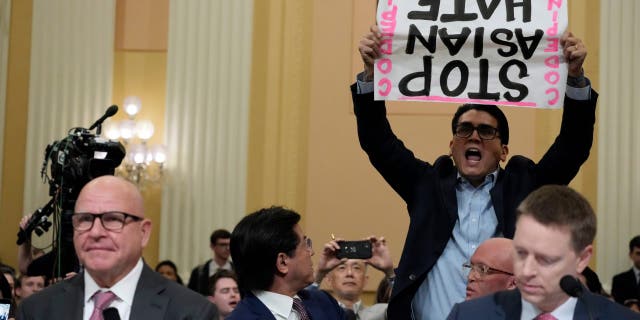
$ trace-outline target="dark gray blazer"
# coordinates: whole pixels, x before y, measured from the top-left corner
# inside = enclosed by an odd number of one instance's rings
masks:
[[[203,297],[195,292],[163,277],[144,264],[134,297],[130,315],[130,319],[217,319],[218,314],[214,305]],[[25,299],[18,308],[17,319],[39,319],[58,320],[74,319],[81,320],[83,315],[84,299],[84,275],[80,273],[72,278],[53,285]]]
[[[503,320],[520,319],[522,310],[521,296],[518,289],[508,291],[503,291],[490,295],[456,304],[453,308],[447,319],[450,320],[460,319],[489,320]],[[607,299],[601,295],[597,295],[587,291],[577,302],[574,313],[574,320],[590,319],[587,307],[590,310],[593,320],[619,320],[623,319],[628,320],[640,319],[640,314],[634,312],[627,308]]]

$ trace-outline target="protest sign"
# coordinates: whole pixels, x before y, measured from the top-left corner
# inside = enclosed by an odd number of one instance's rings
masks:
[[[563,57],[559,39],[567,26],[567,0],[380,0],[378,5],[377,22],[382,35],[381,49],[382,55],[375,63],[374,70],[375,100],[405,100],[492,104],[542,108],[562,108],[568,66]]]

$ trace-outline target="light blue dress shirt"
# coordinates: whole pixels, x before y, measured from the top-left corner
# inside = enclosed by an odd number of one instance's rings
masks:
[[[494,187],[497,177],[498,169],[485,177],[484,182],[476,188],[464,178],[458,175],[458,181],[456,185],[456,194],[458,209],[458,217],[452,235],[447,244],[444,251],[419,288],[412,301],[413,315],[415,319],[426,320],[435,319],[440,320],[446,318],[455,303],[464,301],[467,280],[462,268],[463,263],[469,261],[471,256],[483,241],[496,235],[496,230],[498,222],[491,200],[490,190]]]

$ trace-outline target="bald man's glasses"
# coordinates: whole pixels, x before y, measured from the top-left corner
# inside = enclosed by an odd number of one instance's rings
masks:
[[[123,229],[127,221],[127,218],[131,218],[132,221],[139,221],[143,218],[122,212],[113,211],[111,212],[104,212],[99,214],[87,213],[74,213],[72,216],[72,225],[75,230],[81,232],[90,230],[93,226],[96,218],[100,219],[103,228],[110,231],[119,232]]]
[[[483,264],[473,264],[469,262],[465,263],[464,262],[462,266],[463,268],[463,272],[467,275],[469,275],[472,271],[474,272],[481,277],[487,276],[487,275],[499,273],[500,274],[504,274],[508,275],[513,276],[513,273],[508,272],[494,268],[488,266]]]

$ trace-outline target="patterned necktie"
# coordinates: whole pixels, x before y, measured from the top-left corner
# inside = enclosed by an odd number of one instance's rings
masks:
[[[93,295],[94,305],[94,309],[90,317],[90,320],[104,320],[102,312],[117,296],[113,292],[109,291],[100,291]]]
[[[308,314],[302,302],[299,298],[294,298],[293,301],[293,310],[297,312],[300,317],[300,320],[311,320],[311,318]]]
[[[541,313],[543,314],[539,314],[534,320],[556,320],[558,319],[549,313]]]

